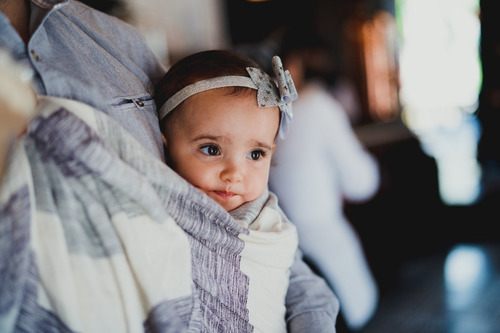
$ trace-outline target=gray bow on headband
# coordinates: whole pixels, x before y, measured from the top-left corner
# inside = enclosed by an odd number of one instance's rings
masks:
[[[281,60],[278,56],[274,56],[272,60],[272,65],[277,81],[277,87],[266,73],[259,69],[251,67],[246,68],[252,80],[255,84],[257,88],[257,100],[260,107],[278,106],[283,113],[280,126],[279,135],[281,138],[285,138],[288,131],[289,124],[291,123],[293,117],[292,110],[292,102],[298,98],[297,92],[290,74],[288,70],[284,70]]]

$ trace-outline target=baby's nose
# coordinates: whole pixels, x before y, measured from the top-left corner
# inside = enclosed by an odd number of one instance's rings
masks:
[[[220,177],[223,181],[228,182],[241,182],[243,179],[243,167],[240,162],[239,164],[237,161],[231,160],[227,160],[220,174]]]

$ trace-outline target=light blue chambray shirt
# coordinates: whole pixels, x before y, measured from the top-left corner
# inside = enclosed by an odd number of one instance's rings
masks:
[[[35,71],[35,88],[39,94],[69,98],[89,104],[109,114],[136,137],[149,151],[162,160],[164,156],[155,104],[152,97],[154,82],[166,73],[166,68],[154,55],[139,32],[128,24],[118,19],[92,9],[77,1],[33,0],[31,4],[30,30],[32,34],[27,46],[10,24],[6,16],[0,12],[0,48],[9,49],[15,59],[31,66]]]

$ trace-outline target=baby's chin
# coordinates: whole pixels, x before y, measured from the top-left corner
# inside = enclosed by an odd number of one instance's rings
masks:
[[[236,203],[224,201],[218,200],[214,200],[227,211],[229,212],[236,209],[240,207],[244,202],[240,202]]]

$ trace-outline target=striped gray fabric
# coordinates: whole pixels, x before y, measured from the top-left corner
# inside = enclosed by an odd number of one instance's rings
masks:
[[[146,331],[249,332],[253,329],[248,323],[248,311],[245,306],[248,289],[248,278],[240,272],[238,255],[244,245],[237,235],[247,230],[239,227],[227,212],[180,178],[165,165],[147,152],[125,131],[109,117],[93,109],[79,107],[78,103],[49,98],[44,101],[43,113],[33,121],[16,154],[17,164],[10,168],[6,184],[2,187],[0,243],[2,248],[0,319],[1,328],[23,327],[28,331],[37,331],[44,327],[52,327],[57,331],[89,331],[84,318],[72,318],[68,313],[79,315],[81,308],[59,310],[65,305],[61,289],[46,287],[45,276],[57,279],[57,274],[72,274],[72,269],[64,266],[68,263],[37,259],[47,255],[31,242],[64,242],[60,248],[68,251],[57,259],[66,259],[73,265],[84,262],[95,275],[75,276],[73,283],[91,294],[103,291],[92,287],[107,274],[116,274],[114,261],[121,257],[126,264],[130,257],[128,239],[123,237],[121,227],[131,223],[158,224],[145,228],[146,235],[153,227],[161,231],[161,225],[174,220],[188,237],[189,251],[191,258],[190,273],[180,278],[189,281],[190,293],[181,297],[159,299],[146,293],[162,292],[157,286],[143,286],[144,280],[131,283],[147,295],[129,298],[122,310],[127,317],[127,307],[134,307],[144,313],[139,324],[132,322],[124,324],[127,331],[135,331],[136,326]],[[149,269],[146,264],[138,266],[130,262],[119,269],[134,278],[137,269]],[[63,236],[42,235],[36,231],[54,225],[59,226]],[[102,312],[101,319],[111,321],[121,316],[105,315],[109,310],[94,303],[91,311]],[[154,249],[145,249],[151,244],[143,243],[135,247],[154,253]],[[42,293],[51,299],[50,306],[41,301]],[[110,282],[119,285],[121,277],[109,277]],[[170,275],[181,274],[173,264]],[[154,255],[153,260],[162,260],[162,252]],[[39,270],[52,271],[54,275],[45,272],[44,277],[38,274]],[[109,327],[109,322],[101,327]],[[88,315],[96,320],[97,316]]]
[[[247,307],[250,280],[240,269],[241,254],[245,246],[239,235],[249,235],[224,209],[185,181],[149,152],[113,119],[88,105],[59,98],[41,98],[40,113],[31,123],[28,130],[12,151],[0,193],[0,332],[49,332],[253,332]],[[286,318],[290,332],[307,327],[316,332],[333,332],[339,304],[322,279],[313,275],[297,254],[291,271]],[[251,220],[255,213],[251,208],[237,211],[241,218]]]

